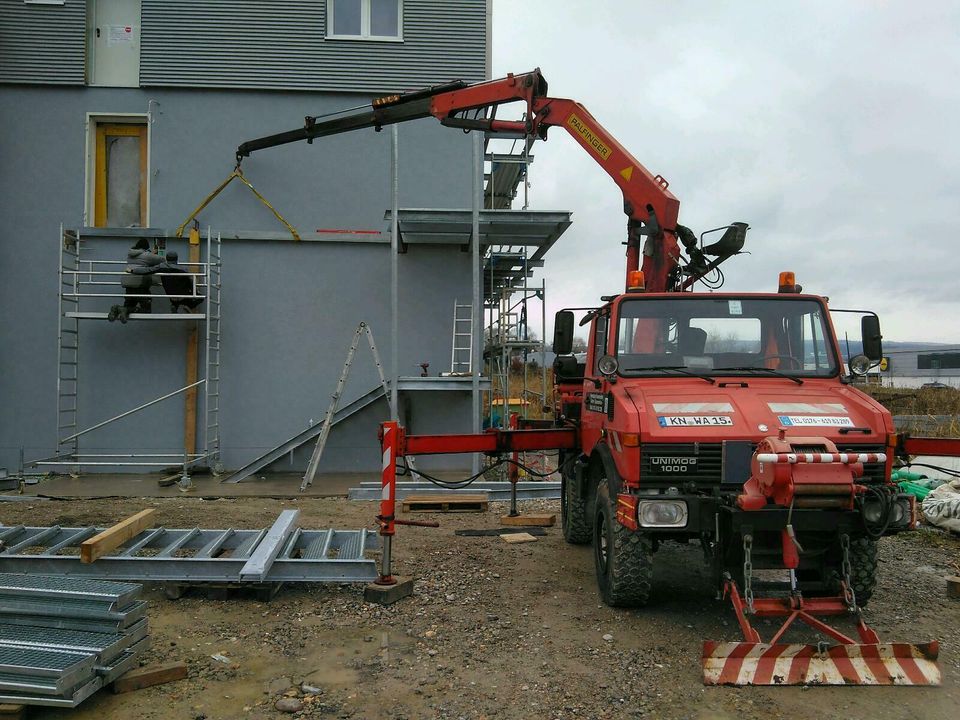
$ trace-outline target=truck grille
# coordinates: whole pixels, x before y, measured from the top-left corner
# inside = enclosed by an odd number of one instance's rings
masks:
[[[864,476],[860,478],[859,482],[871,484],[884,482],[885,478],[885,463],[864,463]],[[837,442],[838,452],[875,453],[886,453],[886,448],[882,445],[842,445]]]
[[[641,445],[641,484],[646,485],[654,485],[677,486],[683,483],[692,482],[702,486],[719,486],[721,481],[722,467],[722,443],[657,443]]]
[[[720,486],[723,472],[723,451],[721,443],[657,443],[641,445],[641,483],[646,486],[678,486],[683,483],[694,482],[701,487]],[[885,477],[884,463],[865,463],[862,483],[882,483]],[[877,445],[838,445],[839,452],[877,453],[885,451],[885,447]]]

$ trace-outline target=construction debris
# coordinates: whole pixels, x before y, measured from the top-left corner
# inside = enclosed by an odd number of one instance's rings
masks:
[[[929,522],[937,526],[956,533],[960,533],[960,480],[953,480],[930,491],[922,502],[922,508],[924,516]]]
[[[74,707],[98,690],[133,669],[149,645],[145,615],[146,603],[139,600],[141,585],[52,576],[0,574],[0,667],[0,702],[17,704]]]

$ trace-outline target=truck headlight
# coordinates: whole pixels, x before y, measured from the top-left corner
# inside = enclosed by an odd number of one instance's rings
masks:
[[[686,527],[688,519],[688,512],[686,500],[644,500],[639,503],[638,516],[640,527]]]
[[[892,504],[890,514],[890,525],[895,526],[902,526],[908,524],[910,519],[910,504],[908,499],[900,497]]]
[[[863,513],[865,521],[870,524],[874,525],[880,522],[882,514],[882,504],[875,500],[865,502],[863,508]]]

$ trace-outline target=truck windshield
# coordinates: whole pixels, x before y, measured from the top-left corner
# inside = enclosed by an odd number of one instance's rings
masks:
[[[706,375],[727,374],[731,375],[750,374],[772,376],[783,374],[799,377],[834,376],[839,370],[825,315],[825,307],[818,301],[809,299],[777,298],[684,297],[672,298],[652,297],[624,300],[620,305],[616,348],[622,375],[671,375],[670,368],[681,368]]]

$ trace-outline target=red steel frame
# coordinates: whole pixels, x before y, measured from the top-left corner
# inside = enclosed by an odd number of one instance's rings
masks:
[[[486,127],[489,131],[529,134],[545,138],[548,127],[561,127],[573,137],[616,183],[623,195],[624,211],[632,220],[644,223],[651,232],[649,241],[659,246],[650,253],[643,253],[642,267],[647,290],[651,292],[668,291],[668,278],[679,258],[676,228],[679,212],[679,201],[668,189],[669,184],[662,176],[652,174],[603,127],[581,104],[569,99],[546,97],[546,83],[540,69],[518,75],[510,74],[503,78],[438,94],[431,99],[430,114],[442,121],[467,110],[495,107],[508,102],[521,101],[526,103],[526,121],[487,120]],[[628,288],[630,272],[641,269],[641,237],[630,235],[627,242],[626,282]]]
[[[934,438],[901,436],[898,454],[917,455],[925,455],[945,457],[960,457],[960,438]]]

